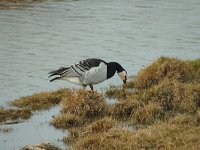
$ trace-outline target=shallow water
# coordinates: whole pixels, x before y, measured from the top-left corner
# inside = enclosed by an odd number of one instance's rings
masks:
[[[199,43],[200,39],[200,1],[198,0],[135,0],[73,0],[49,0],[39,3],[28,4],[24,6],[16,6],[9,9],[0,10],[0,96],[0,106],[9,101],[25,95],[29,95],[36,92],[56,89],[60,87],[69,87],[80,88],[68,82],[58,81],[50,84],[47,77],[48,72],[61,66],[64,66],[86,58],[93,57],[101,58],[107,61],[117,61],[125,68],[130,75],[135,75],[142,67],[161,55],[187,59],[192,59],[200,57],[200,47]],[[0,135],[0,139],[7,139],[7,142],[0,143],[7,149],[9,149],[8,145],[12,144],[16,147],[23,144],[32,144],[23,140],[23,136],[20,137],[22,142],[19,145],[15,137],[20,133],[25,133],[24,128],[29,129],[25,123],[19,125],[24,127],[18,129],[18,133],[14,135],[12,132],[5,135]],[[117,76],[94,87],[99,90],[106,88],[111,84],[116,84],[120,85],[122,83]],[[55,137],[60,135],[60,131],[55,132],[48,130],[49,134],[54,133]],[[30,137],[29,141],[34,141],[34,137]],[[46,114],[48,117],[52,111]],[[14,129],[18,125],[13,125]]]
[[[1,150],[17,150],[28,144],[32,145],[33,144],[39,144],[45,142],[51,142],[61,147],[65,147],[64,146],[62,142],[61,139],[69,133],[65,132],[56,129],[52,126],[50,126],[49,122],[52,118],[53,115],[55,115],[59,114],[59,109],[60,108],[56,107],[48,111],[46,111],[38,112],[32,116],[29,120],[18,124],[12,125],[1,125],[0,127],[3,128],[12,128],[13,130],[9,133],[4,133],[0,132],[0,145]]]

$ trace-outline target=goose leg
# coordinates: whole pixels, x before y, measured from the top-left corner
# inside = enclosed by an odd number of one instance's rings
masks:
[[[91,89],[92,91],[93,89],[93,85],[89,85]]]
[[[85,90],[87,85],[83,85],[83,89]]]

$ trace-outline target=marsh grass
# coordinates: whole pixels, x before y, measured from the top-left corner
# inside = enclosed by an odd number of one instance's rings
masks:
[[[80,125],[81,123],[81,119],[80,117],[73,114],[62,114],[58,116],[57,116],[54,118],[53,119],[51,122],[51,126],[52,125],[57,128],[60,129],[67,129],[71,127],[75,127]]]
[[[13,106],[20,108],[26,108],[34,111],[38,110],[42,110],[49,109],[49,108],[58,104],[59,104],[62,99],[70,94],[71,90],[67,89],[61,89],[51,92],[42,92],[34,94],[30,96],[25,96],[10,102],[10,105]]]
[[[25,146],[19,150],[60,150],[62,149],[53,144],[49,143],[40,143],[42,144],[35,145],[31,145]]]
[[[132,114],[132,111],[144,106],[144,104],[139,101],[135,101],[127,100],[128,101],[123,101],[119,103],[112,105],[112,107],[110,109],[111,114],[114,118],[118,119],[122,120],[120,119],[124,120],[128,119]]]
[[[200,77],[200,58],[197,59],[188,61],[187,62],[188,64],[192,66],[192,67],[196,72],[198,77],[198,81]]]
[[[105,95],[107,98],[112,98],[120,100],[126,100],[127,98],[131,93],[126,88],[122,88],[114,86],[110,86],[110,88],[106,90]]]
[[[109,85],[111,86],[106,90],[105,95],[108,98],[112,98],[120,100],[126,100],[128,96],[130,96],[133,92],[133,91],[135,88],[135,77],[136,76],[132,77],[128,80],[128,82],[122,86]]]
[[[133,111],[131,116],[134,124],[140,124],[147,125],[152,124],[157,121],[159,120],[159,121],[164,119],[165,118],[164,116],[166,115],[163,109],[160,105],[156,103],[150,102],[150,103],[146,105],[143,107],[137,108],[139,109],[133,110]]]
[[[145,68],[139,71],[138,75],[137,75],[135,83],[135,87],[139,89],[146,89],[158,84],[161,81],[167,78],[168,79],[176,80],[180,82],[185,83],[191,82],[195,79],[196,75],[195,69],[185,61],[180,60],[178,59],[165,57],[161,57]]]
[[[185,149],[183,150],[190,149],[199,149],[200,139],[199,135],[200,131],[199,122],[199,116],[194,116],[182,114],[184,115],[179,115],[174,118],[170,118],[168,121],[164,122],[157,123],[147,128],[138,130],[136,131],[132,131],[124,129],[116,128],[112,128],[106,132],[101,132],[94,134],[88,134],[87,136],[81,137],[72,145],[70,149],[76,150],[81,149],[79,150],[93,149],[91,150],[99,149],[103,150],[112,149],[120,149],[127,150],[131,149],[135,150],[140,149]]]
[[[67,113],[78,115],[78,116],[88,118],[92,118],[104,116],[107,112],[108,110],[108,106],[103,96],[95,91],[77,90],[79,91],[73,90],[75,91],[71,91],[69,95],[63,99],[61,103],[62,111],[62,112]]]
[[[106,132],[110,129],[117,125],[117,121],[116,121],[110,117],[105,117],[103,118],[93,122],[87,126],[86,125],[85,132],[86,133],[88,134],[89,132],[90,134],[93,133]]]
[[[119,119],[131,119],[134,124],[138,124],[149,125],[154,123],[158,121],[163,121],[172,116],[174,116],[179,113],[196,113],[200,106],[200,83],[192,83],[184,84],[177,81],[167,79],[147,90],[140,90],[134,93],[127,98],[127,100],[121,102],[113,105],[110,109],[111,114],[114,118]]]
[[[120,123],[110,117],[106,117],[108,116],[105,117],[100,119],[98,119],[90,123],[86,124],[81,128],[74,129],[70,130],[70,132],[69,136],[63,138],[64,142],[68,144],[72,144],[76,142],[76,141],[85,137],[92,136],[94,136],[99,133],[107,132],[111,129],[115,127]]]
[[[23,119],[27,119],[31,117],[32,113],[31,115],[31,110],[27,109],[5,109],[1,108],[0,111],[0,123],[11,120]]]

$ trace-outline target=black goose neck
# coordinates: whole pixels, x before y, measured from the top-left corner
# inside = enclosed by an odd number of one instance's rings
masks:
[[[118,73],[123,71],[124,69],[123,68],[119,63],[115,62],[109,62],[111,63],[107,63],[107,79],[111,78],[112,77],[113,77],[116,72]]]

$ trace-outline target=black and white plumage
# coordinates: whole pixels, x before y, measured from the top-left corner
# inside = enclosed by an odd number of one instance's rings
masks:
[[[56,70],[49,72],[50,76],[48,77],[57,76],[50,80],[50,82],[51,82],[58,79],[64,80],[68,80],[68,81],[82,86],[85,88],[88,84],[90,87],[92,91],[93,89],[93,85],[96,84],[100,83],[114,76],[115,73],[117,72],[120,78],[123,80],[124,84],[126,83],[127,77],[127,73],[125,70],[119,63],[115,62],[110,62],[108,63],[103,60],[99,59],[94,59],[90,58],[92,59],[88,59],[80,61],[70,66],[64,67],[62,67],[57,70]]]

